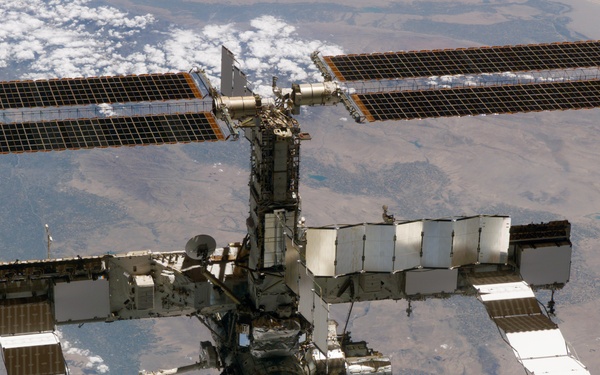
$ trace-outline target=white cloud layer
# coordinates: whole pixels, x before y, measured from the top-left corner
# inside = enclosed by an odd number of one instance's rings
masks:
[[[86,370],[86,373],[95,374],[109,374],[109,367],[105,364],[103,359],[99,355],[94,355],[88,350],[75,347],[72,343],[65,339],[61,331],[57,331],[55,332],[60,341],[64,354],[68,354],[77,356],[85,359],[83,366]]]
[[[343,54],[342,48],[317,40],[304,40],[297,34],[295,28],[272,16],[264,16],[250,20],[250,28],[241,29],[237,24],[208,25],[198,32],[173,26],[163,30],[152,14],[134,16],[113,7],[92,5],[90,0],[0,0],[0,79],[35,79],[150,73],[155,72],[186,71],[196,66],[204,68],[215,87],[220,85],[221,45],[224,45],[234,53],[258,94],[271,96],[271,76],[278,75],[282,84],[292,81],[322,81],[320,74],[310,59],[310,54],[318,49],[324,54]],[[65,353],[84,358],[84,366],[89,373],[102,374],[109,373],[109,368],[102,358],[65,340],[61,332],[57,331]],[[99,104],[99,111],[105,116],[115,115],[111,105]]]
[[[3,76],[9,79],[26,78],[33,79],[42,78],[111,75],[174,71],[185,71],[197,66],[204,68],[215,86],[219,86],[221,45],[226,45],[235,55],[258,93],[270,94],[271,77],[276,74],[283,81],[321,81],[320,75],[310,60],[310,54],[317,49],[326,54],[339,54],[344,53],[340,47],[317,40],[302,40],[296,32],[295,28],[272,16],[264,16],[251,20],[249,29],[241,29],[237,24],[208,25],[198,32],[173,26],[165,30],[160,28],[154,16],[150,14],[134,16],[115,8],[106,6],[92,6],[89,0],[0,0],[0,16],[3,21],[0,25],[0,69],[4,68]]]

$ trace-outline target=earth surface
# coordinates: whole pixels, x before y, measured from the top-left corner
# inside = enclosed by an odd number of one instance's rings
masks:
[[[195,65],[203,66],[218,84],[218,46],[223,43],[235,52],[251,81],[263,93],[275,73],[284,87],[294,80],[307,81],[318,77],[308,58],[312,47],[336,53],[359,53],[600,39],[600,0],[538,0],[370,1],[285,1],[103,0],[34,1],[18,9],[9,1],[0,1],[0,12],[15,23],[0,28],[0,78],[5,80],[29,78],[132,73],[188,69]],[[593,374],[600,372],[600,325],[597,321],[600,308],[600,255],[596,253],[600,235],[600,139],[599,110],[589,110],[362,124],[355,124],[342,106],[304,110],[297,120],[313,139],[302,146],[301,189],[303,214],[309,226],[379,221],[384,203],[397,218],[411,219],[480,214],[510,214],[515,225],[566,218],[572,223],[573,256],[570,282],[557,295],[557,321],[564,336]],[[203,232],[212,235],[220,245],[243,239],[248,208],[249,146],[244,141],[10,155],[0,156],[0,208],[1,260],[45,258],[46,250],[44,224],[49,224],[53,237],[53,256],[93,255],[147,249],[162,251],[182,249],[188,239]],[[406,317],[406,301],[386,301],[355,304],[349,324],[351,335],[392,358],[394,374],[515,374],[523,371],[479,302],[472,298],[456,297],[413,303],[413,315]],[[71,374],[136,374],[139,369],[171,368],[191,363],[197,359],[199,342],[211,337],[199,322],[186,317],[117,323],[59,327]],[[349,305],[331,306],[331,318],[344,322]],[[538,299],[547,303],[548,293],[539,292]]]

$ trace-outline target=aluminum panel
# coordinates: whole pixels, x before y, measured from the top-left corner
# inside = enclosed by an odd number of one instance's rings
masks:
[[[535,298],[535,295],[530,287],[525,282],[521,281],[522,282],[515,282],[495,284],[473,285],[478,291],[480,295],[480,299],[484,302],[510,299],[527,298]]]
[[[523,360],[522,363],[525,368],[532,374],[539,375],[562,375],[566,374],[573,375],[590,375],[590,373],[582,363],[571,357],[559,356],[561,357],[540,358]]]
[[[550,244],[539,244],[535,246],[521,245],[518,251],[519,268],[523,279],[531,285],[545,285],[557,283],[562,284],[568,282],[570,275],[570,269],[572,251],[570,243],[564,243],[558,246],[554,243]]]
[[[314,291],[314,282],[308,273],[307,268],[303,264],[299,263],[298,265],[299,279],[298,283],[299,285],[299,298],[298,311],[307,321],[311,322],[313,321]]]
[[[229,262],[221,263],[222,260],[227,259],[231,260],[236,259],[238,252],[238,248],[234,247],[226,247],[222,248],[216,248],[212,254],[210,259],[216,262],[207,266],[206,268],[216,279],[223,280],[227,276],[234,274],[234,262]]]
[[[313,341],[315,345],[322,353],[326,355],[328,351],[328,343],[327,343],[329,327],[328,325],[329,317],[329,308],[327,303],[321,299],[318,295],[314,294],[315,307],[314,311],[313,332]]]
[[[453,224],[454,238],[453,236],[452,265],[453,267],[471,264],[475,264],[478,260],[478,253],[480,221],[480,217],[472,217],[470,218],[458,219]]]
[[[406,275],[405,292],[408,296],[420,294],[422,295],[444,293],[453,293],[457,287],[458,269],[420,269],[416,270],[406,271]]]
[[[419,267],[421,263],[421,250],[423,238],[423,221],[417,221],[413,222],[409,222],[396,225],[396,234],[395,251],[393,267],[394,271],[400,271]]]
[[[395,246],[396,226],[391,225],[365,224],[364,272],[392,272],[394,269],[394,258]]]
[[[336,265],[335,269],[336,275],[339,275],[358,272],[362,271],[363,267],[364,238],[365,232],[365,226],[361,224],[361,225],[345,227],[337,229]]]
[[[285,268],[285,283],[295,294],[299,294],[299,268],[300,254],[290,238],[286,237]]]
[[[444,221],[430,220],[424,221],[423,230],[423,253],[421,261],[421,265],[424,267],[433,268],[448,268],[452,266],[452,250],[453,240],[452,236],[453,230],[453,221]]]
[[[141,310],[154,309],[154,292],[155,284],[152,276],[148,275],[133,275],[134,285],[134,298],[136,309]]]
[[[232,96],[242,96],[251,95],[251,92],[247,89],[248,83],[247,77],[245,73],[241,71],[238,67],[234,66],[233,69],[233,91]]]
[[[481,216],[481,231],[480,244],[479,263],[485,263],[506,264],[508,257],[508,250],[510,238],[510,233],[511,221],[510,217],[490,216]]]
[[[285,243],[284,228],[278,217],[278,212],[265,214],[264,244],[263,267],[270,267],[283,264],[284,260],[284,251]],[[285,213],[280,213],[281,217],[285,217]]]
[[[57,283],[54,287],[54,307],[56,322],[59,323],[82,321],[108,317],[110,314],[109,289],[109,282],[105,279],[92,280],[74,281],[68,283]]]
[[[222,46],[221,63],[221,94],[225,96],[233,96],[233,80],[234,54],[224,46]]]
[[[517,357],[521,359],[563,356],[568,356],[567,345],[559,329],[549,330],[512,333],[507,333],[506,336]]]
[[[306,246],[306,265],[315,276],[335,276],[336,246],[336,241],[337,233],[335,228],[308,228],[306,232],[306,237],[307,241]]]

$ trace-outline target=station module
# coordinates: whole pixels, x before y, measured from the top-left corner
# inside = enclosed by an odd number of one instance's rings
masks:
[[[412,301],[461,294],[479,299],[528,374],[590,374],[568,345],[546,307],[537,302],[534,289],[560,290],[569,280],[571,256],[570,225],[568,221],[515,225],[508,216],[483,214],[474,216],[398,221],[384,207],[381,222],[311,227],[301,214],[299,183],[301,143],[311,140],[294,117],[303,106],[343,105],[357,122],[591,108],[600,106],[600,81],[576,76],[600,65],[600,41],[335,56],[312,56],[325,81],[297,84],[281,89],[273,79],[273,97],[254,95],[231,53],[224,47],[220,92],[211,86],[201,70],[180,73],[8,82],[0,82],[0,100],[3,122],[0,137],[0,153],[8,153],[244,139],[250,143],[249,213],[246,236],[220,247],[214,238],[202,233],[190,239],[182,251],[166,252],[145,250],[116,255],[36,260],[5,260],[0,267],[0,345],[8,375],[68,373],[60,343],[54,332],[56,325],[193,315],[210,329],[213,341],[200,341],[198,360],[178,368],[141,371],[146,374],[172,374],[207,368],[219,368],[222,374],[392,374],[391,360],[329,318],[329,305],[388,299]],[[420,89],[429,76],[481,76],[479,83]],[[505,72],[531,71],[541,79],[526,83],[506,82]],[[110,102],[116,113],[102,114],[97,108]]]

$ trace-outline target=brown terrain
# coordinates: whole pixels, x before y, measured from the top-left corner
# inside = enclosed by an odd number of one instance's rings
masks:
[[[595,254],[600,237],[600,174],[598,170],[600,130],[597,118],[600,110],[590,110],[365,124],[353,123],[343,107],[314,108],[298,118],[304,130],[312,134],[312,141],[302,144],[301,189],[303,212],[309,226],[380,221],[383,203],[399,218],[412,219],[452,215],[509,214],[516,224],[565,218],[573,224],[574,249],[570,284],[557,293],[557,321],[563,334],[593,374],[600,372],[600,325],[597,320],[600,303],[600,255]],[[219,245],[241,240],[245,233],[249,155],[246,141],[224,143],[95,150],[69,153],[66,157],[72,168],[55,189],[85,193],[99,199],[111,208],[106,221],[65,238],[56,232],[53,247],[63,256],[149,249],[158,251],[181,249],[191,236],[205,232],[216,238]],[[331,20],[289,17],[300,38],[325,40],[342,46],[347,53],[461,47],[497,43],[504,22],[562,22],[578,38],[600,38],[596,20],[600,10],[600,1],[564,0],[559,2],[517,1],[431,1],[429,15],[360,11],[330,11]],[[349,326],[354,338],[367,340],[372,348],[392,357],[395,374],[488,374],[511,375],[524,372],[486,314],[484,307],[473,298],[456,297],[413,303],[414,315],[406,317],[406,300],[355,304]],[[127,324],[128,330],[138,328],[149,335],[149,342],[139,342],[139,357],[130,359],[146,369],[168,368],[191,363],[197,357],[198,342],[211,337],[199,323],[184,317]],[[184,27],[201,26],[210,22],[178,10],[179,1],[169,9],[160,1],[112,0],[105,2],[138,13],[150,12],[176,24],[181,17]],[[475,26],[470,36],[420,29],[415,22]],[[72,362],[72,374],[86,374],[86,359],[74,355],[66,357]],[[559,32],[541,40],[523,33],[515,43],[561,41]],[[331,306],[331,316],[343,324],[349,306]],[[108,349],[102,354],[106,364],[125,353]],[[331,1],[330,6],[360,7],[363,2]],[[39,169],[33,167],[18,172],[32,180]],[[370,5],[384,8],[393,3],[381,0]],[[272,6],[297,3],[291,0],[274,2]],[[541,292],[537,296],[546,304],[549,294]],[[187,6],[211,2],[181,1]],[[53,214],[45,211],[41,217],[47,221]],[[511,38],[516,31],[506,30],[505,38]],[[229,7],[247,3],[231,1]],[[310,176],[325,176],[321,182]],[[218,16],[226,21],[230,14]],[[554,6],[552,12],[542,6]],[[418,2],[406,1],[407,7]]]

